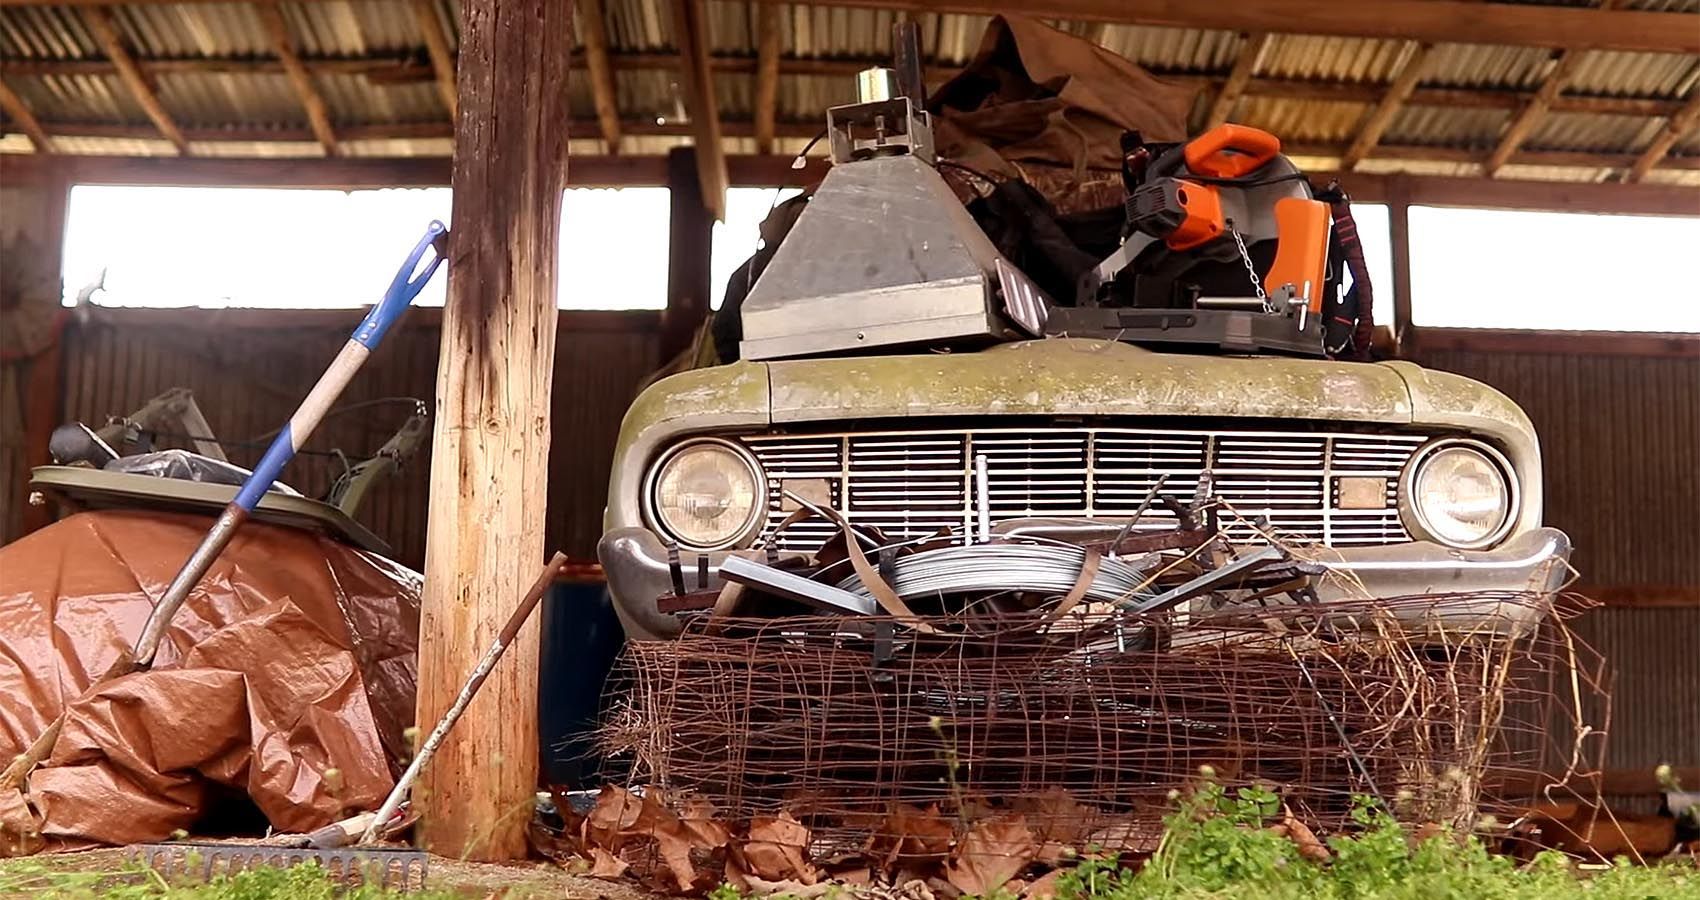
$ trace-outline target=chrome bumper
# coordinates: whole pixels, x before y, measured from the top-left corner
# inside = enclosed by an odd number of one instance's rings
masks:
[[[1460,551],[1425,542],[1324,551],[1317,561],[1328,571],[1318,579],[1317,595],[1325,604],[1372,598],[1435,595],[1434,603],[1400,608],[1407,625],[1458,632],[1524,633],[1536,626],[1547,611],[1541,606],[1503,601],[1492,594],[1527,593],[1549,594],[1568,580],[1571,543],[1565,534],[1553,528],[1538,528],[1522,533],[1492,551]],[[673,590],[667,551],[660,539],[646,528],[612,529],[599,542],[598,555],[606,573],[615,608],[629,639],[654,639],[672,636],[680,629],[676,617],[658,611],[655,599]],[[726,553],[684,553],[681,566],[686,590],[714,589],[722,585],[717,570]],[[699,578],[699,556],[707,556],[705,578]]]

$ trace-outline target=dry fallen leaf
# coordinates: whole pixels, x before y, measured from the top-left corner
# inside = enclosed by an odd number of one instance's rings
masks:
[[[622,876],[629,867],[628,863],[600,847],[592,847],[590,851],[592,862],[592,866],[588,874],[592,877],[606,879],[616,879]]]
[[[946,873],[949,882],[965,894],[980,896],[990,895],[1033,862],[1039,846],[1022,815],[1017,815],[977,823],[959,842]]]
[[[610,850],[618,850],[631,829],[636,825],[643,809],[643,801],[633,793],[617,786],[610,785],[602,788],[592,809],[583,821],[581,838],[585,846],[593,848],[598,847]]]
[[[811,837],[809,829],[783,810],[777,817],[753,817],[746,841],[735,849],[735,858],[746,873],[767,881],[794,880],[806,885],[814,885],[819,879],[819,873],[806,857]]]
[[[679,817],[687,835],[696,849],[703,850],[711,850],[726,846],[730,840],[730,833],[727,827],[716,818],[717,811],[713,804],[701,798],[692,798],[684,803]]]
[[[1286,835],[1296,844],[1301,857],[1316,862],[1326,862],[1333,856],[1329,850],[1308,827],[1289,812],[1280,824],[1285,829]]]
[[[870,837],[867,848],[870,861],[888,873],[898,868],[926,868],[943,863],[947,858],[954,833],[951,823],[942,816],[936,803],[923,810],[908,804],[896,804]]]
[[[1058,881],[1066,870],[1060,869],[1053,869],[1028,884],[1019,896],[1033,900],[1054,900],[1058,890]]]

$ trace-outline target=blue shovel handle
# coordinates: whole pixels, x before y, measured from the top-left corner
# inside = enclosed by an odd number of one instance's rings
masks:
[[[433,220],[420,240],[409,254],[380,301],[372,309],[355,330],[351,338],[371,350],[376,347],[388,329],[408,307],[431,278],[444,259],[441,249],[424,270],[415,276],[415,272],[425,254],[448,231],[442,222]]]

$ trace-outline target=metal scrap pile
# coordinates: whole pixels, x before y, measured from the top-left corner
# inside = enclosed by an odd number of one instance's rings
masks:
[[[1208,476],[1188,502],[1151,492],[1146,507],[1165,507],[1179,526],[1147,531],[1134,520],[1109,533],[1052,521],[1035,533],[1018,529],[893,542],[799,496],[788,523],[823,517],[841,532],[804,566],[758,551],[721,566],[725,590],[663,597],[664,608],[687,613],[684,633],[675,640],[633,642],[622,664],[630,698],[602,731],[604,748],[634,762],[634,782],[718,809],[728,824],[784,815],[807,824],[821,853],[905,840],[886,831],[902,810],[947,819],[963,841],[977,825],[1019,815],[1029,829],[1066,829],[1074,841],[1133,853],[1150,849],[1173,792],[1208,766],[1225,784],[1271,786],[1300,818],[1326,832],[1349,824],[1354,795],[1379,797],[1413,820],[1468,825],[1484,807],[1486,787],[1575,759],[1581,727],[1553,697],[1580,688],[1557,677],[1571,667],[1574,644],[1551,612],[1553,597],[1529,591],[1317,601],[1317,581],[1341,576],[1311,559],[1325,552],[1278,543],[1229,545],[1221,525],[1234,511],[1210,497]],[[1450,631],[1446,609],[1503,610],[1486,623],[1548,622],[1545,628],[1486,626]]]

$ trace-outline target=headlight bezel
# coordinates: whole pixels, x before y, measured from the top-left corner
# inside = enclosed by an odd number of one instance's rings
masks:
[[[765,471],[753,453],[739,441],[718,437],[700,436],[686,438],[668,447],[647,469],[642,486],[642,513],[648,527],[666,539],[677,543],[681,550],[705,553],[748,547],[761,532],[767,518],[769,488]],[[670,464],[686,451],[705,446],[713,446],[730,452],[743,463],[751,478],[753,500],[748,518],[730,538],[711,544],[698,544],[682,538],[669,527],[659,508],[658,492],[662,475]]]
[[[1421,446],[1408,462],[1401,473],[1397,494],[1399,515],[1406,528],[1415,539],[1431,541],[1452,549],[1467,550],[1488,549],[1503,541],[1514,529],[1521,513],[1522,495],[1517,473],[1506,455],[1490,444],[1477,438],[1453,436],[1435,439]],[[1439,452],[1456,448],[1467,449],[1478,454],[1498,472],[1506,487],[1505,511],[1501,522],[1481,538],[1468,542],[1460,542],[1444,537],[1431,526],[1417,499],[1417,481],[1424,468]]]

